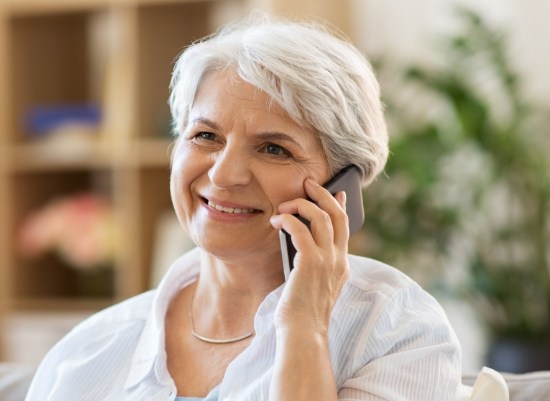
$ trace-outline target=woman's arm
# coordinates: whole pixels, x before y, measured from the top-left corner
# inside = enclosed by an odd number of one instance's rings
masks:
[[[270,401],[283,400],[304,400],[333,401],[337,400],[337,389],[332,367],[329,356],[327,336],[315,334],[305,330],[279,330],[276,337],[277,345],[274,372],[272,378],[270,392]]]
[[[349,267],[347,257],[347,246],[349,235],[348,221],[345,211],[345,193],[339,193],[334,197],[317,183],[308,179],[305,183],[306,193],[316,204],[304,199],[298,199],[281,204],[279,209],[280,215],[273,218],[272,223],[277,230],[283,228],[290,234],[297,253],[294,262],[295,268],[287,283],[275,315],[275,325],[277,333],[276,358],[270,392],[270,401],[307,400],[332,401],[337,400],[337,389],[329,354],[328,341],[329,322],[333,307],[349,274]],[[293,215],[298,214],[311,222],[309,229]]]

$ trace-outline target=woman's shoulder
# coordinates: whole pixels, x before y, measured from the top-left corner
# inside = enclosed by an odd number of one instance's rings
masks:
[[[48,394],[56,387],[62,390],[61,399],[74,399],[74,395],[67,395],[86,391],[86,383],[102,381],[97,386],[98,391],[106,391],[118,382],[106,377],[116,375],[129,370],[135,349],[146,325],[147,317],[150,313],[154,293],[150,291],[136,296],[105,309],[91,316],[76,326],[51,349],[41,362],[31,388],[29,399],[46,399]]]
[[[426,326],[432,328],[445,326],[447,331],[452,332],[445,312],[436,298],[408,276],[394,267],[379,261],[363,257],[350,255],[350,277],[342,295],[344,305],[351,303],[355,305],[360,305],[363,313],[380,322],[384,326],[389,322],[404,326],[404,322],[420,327]]]
[[[443,319],[445,314],[439,302],[427,291],[411,278],[396,268],[376,260],[359,256],[349,255],[350,275],[347,285],[344,290],[346,294],[343,298],[361,303],[371,311],[377,310],[381,313],[393,313],[397,310],[403,308],[413,310],[416,316],[426,315],[432,318],[436,316]]]
[[[377,260],[361,256],[353,255],[349,255],[348,258],[350,266],[350,276],[348,282],[351,286],[355,287],[366,293],[373,292],[387,297],[391,297],[405,288],[419,288],[419,285],[412,279],[404,273],[394,267]]]

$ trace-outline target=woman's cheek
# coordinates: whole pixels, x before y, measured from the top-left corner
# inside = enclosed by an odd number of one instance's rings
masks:
[[[274,193],[272,198],[274,201],[275,210],[278,212],[278,208],[280,204],[285,202],[299,198],[305,198],[306,196],[303,184],[305,177],[301,177],[297,178],[294,176],[289,177],[283,175],[279,175],[272,183],[271,187],[277,189],[276,193]]]

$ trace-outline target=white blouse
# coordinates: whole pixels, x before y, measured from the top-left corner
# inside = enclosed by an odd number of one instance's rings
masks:
[[[351,273],[333,310],[329,331],[329,349],[340,400],[436,401],[454,401],[468,398],[461,383],[461,356],[458,341],[442,309],[435,299],[404,274],[389,266],[375,260],[349,255]],[[176,387],[167,369],[164,341],[164,320],[170,302],[180,289],[196,280],[200,269],[200,250],[196,249],[187,253],[174,263],[156,290],[142,294],[98,313],[77,326],[48,353],[38,370],[27,397],[26,401],[66,401],[70,400],[117,401],[166,401],[176,399]],[[229,364],[219,390],[219,400],[259,401],[268,399],[276,345],[273,318],[284,284],[268,295],[258,309],[254,322],[256,335],[248,348]]]

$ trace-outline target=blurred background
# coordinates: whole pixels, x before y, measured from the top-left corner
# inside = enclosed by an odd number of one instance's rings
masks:
[[[258,7],[275,14],[326,21],[351,39],[370,58],[380,80],[390,129],[392,152],[385,174],[364,192],[366,224],[351,240],[351,251],[387,262],[412,276],[443,304],[463,346],[465,372],[477,372],[483,364],[507,371],[550,369],[550,172],[548,153],[550,149],[550,25],[550,2],[543,0],[460,1],[456,0],[301,0],[49,0],[1,0],[0,5],[0,360],[37,364],[51,346],[73,326],[91,314],[118,301],[154,287],[172,260],[194,245],[182,234],[172,212],[168,190],[170,133],[168,86],[174,59],[186,45]]]

